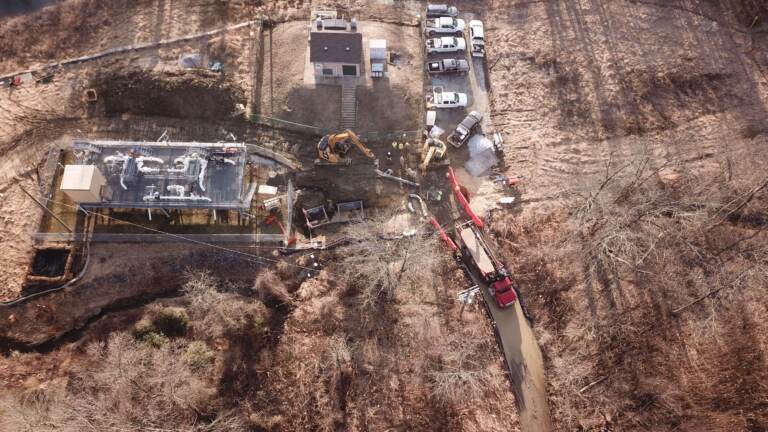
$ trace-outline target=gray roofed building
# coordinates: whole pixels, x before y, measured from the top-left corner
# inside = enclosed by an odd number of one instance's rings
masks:
[[[360,76],[363,62],[363,47],[362,34],[357,31],[357,25],[351,25],[345,30],[331,30],[317,22],[310,34],[310,62],[313,66],[315,76],[333,78],[345,76]]]
[[[310,42],[310,62],[321,62],[352,63],[357,64],[361,62],[363,50],[362,39],[362,34],[358,33],[322,31],[320,32],[312,32]]]

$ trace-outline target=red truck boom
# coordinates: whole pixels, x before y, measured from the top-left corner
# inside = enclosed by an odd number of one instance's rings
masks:
[[[484,223],[473,211],[469,205],[467,198],[462,194],[460,185],[459,185],[452,167],[448,167],[448,177],[452,185],[452,188],[457,199],[467,213],[478,228],[482,230],[484,229]]]
[[[448,246],[453,252],[457,252],[458,248],[454,242],[447,234],[434,216],[430,217],[430,221],[435,228],[439,233],[442,239],[446,242]]]

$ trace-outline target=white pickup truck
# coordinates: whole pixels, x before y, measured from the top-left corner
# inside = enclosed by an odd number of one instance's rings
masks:
[[[471,53],[473,57],[484,57],[485,53],[484,30],[482,21],[476,20],[471,20],[469,23],[470,33]]]
[[[468,99],[466,93],[450,92],[446,91],[441,87],[434,87],[431,93],[427,93],[426,100],[427,109],[438,108],[461,108],[466,107],[468,103]]]
[[[438,17],[440,18],[426,19],[425,32],[430,37],[440,34],[448,34],[455,35],[462,38],[466,25],[464,20],[450,17]]]
[[[464,38],[458,38],[450,36],[448,37],[444,37],[427,39],[426,44],[426,49],[428,54],[439,53],[462,52],[466,51],[466,43]]]

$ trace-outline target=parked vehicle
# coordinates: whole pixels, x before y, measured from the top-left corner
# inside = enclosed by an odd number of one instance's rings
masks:
[[[503,265],[494,257],[478,229],[471,222],[467,225],[457,227],[461,244],[462,253],[466,258],[470,258],[472,263],[479,272],[483,279],[489,286],[489,291],[494,297],[499,308],[505,308],[514,304],[517,299],[517,295],[510,275]]]
[[[456,7],[450,6],[443,4],[428,4],[426,10],[426,17],[428,18],[445,17],[443,16],[452,17],[457,17],[459,13],[458,9]]]
[[[425,33],[431,37],[440,34],[454,34],[458,37],[462,37],[466,28],[466,24],[464,20],[450,17],[439,17],[441,18],[427,19],[425,27]]]
[[[444,37],[427,39],[426,44],[427,54],[442,53],[459,52],[463,53],[466,49],[466,43],[464,38],[458,38],[450,36]]]
[[[456,73],[465,73],[471,69],[467,60],[461,59],[445,59],[427,62],[427,70],[429,74]]]
[[[466,107],[468,103],[468,99],[465,93],[452,92],[444,91],[442,87],[435,87],[431,93],[428,93],[426,97],[427,101],[427,108],[455,108]]]
[[[458,148],[465,144],[476,131],[479,127],[483,119],[483,115],[477,111],[471,111],[465,118],[456,128],[447,139],[453,146]]]
[[[485,49],[484,32],[483,23],[478,20],[471,20],[469,23],[470,42],[471,46],[471,52],[473,57],[485,57]]]

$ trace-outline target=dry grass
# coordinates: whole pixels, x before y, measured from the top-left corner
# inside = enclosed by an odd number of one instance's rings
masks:
[[[274,318],[262,303],[226,291],[243,288],[216,279],[207,273],[189,275],[183,290],[186,297],[178,299],[151,304],[145,308],[143,317],[136,322],[132,332],[114,331],[103,341],[71,349],[74,366],[61,366],[70,372],[48,382],[26,384],[21,394],[7,393],[0,403],[0,430],[25,431],[71,430],[110,431],[146,430],[225,431],[247,430],[248,421],[235,397],[248,389],[253,379],[252,366],[258,361],[259,353],[268,343],[268,326]],[[29,354],[19,354],[19,361],[27,361]]]
[[[507,379],[492,368],[488,367],[495,359],[493,354],[494,348],[487,334],[474,334],[470,329],[464,328],[446,337],[435,351],[435,357],[430,363],[428,375],[430,379],[433,396],[442,403],[458,406],[484,400],[489,394],[489,390],[497,386],[499,382],[503,382]]]
[[[647,158],[639,158],[623,164],[608,163],[603,174],[582,190],[573,190],[573,207],[547,216],[531,215],[509,224],[500,221],[498,234],[509,240],[507,252],[515,255],[516,270],[536,317],[548,364],[550,398],[556,423],[561,429],[760,430],[768,428],[768,391],[761,383],[768,379],[764,317],[768,306],[762,294],[768,281],[768,249],[763,238],[768,201],[767,180],[747,175],[728,181],[726,173],[710,170],[690,171],[675,163],[655,165]]]
[[[94,431],[117,430],[151,430],[230,431],[245,430],[240,420],[229,411],[223,408],[216,398],[216,390],[207,379],[205,370],[193,371],[181,355],[185,348],[184,342],[175,342],[156,348],[138,341],[126,333],[115,333],[107,342],[89,345],[87,352],[94,366],[72,377],[64,391],[33,390],[16,398],[8,394],[0,407],[2,418],[0,425],[3,430],[24,431],[85,430]]]
[[[346,233],[352,240],[351,244],[335,251],[333,259],[322,260],[330,265],[317,278],[309,280],[297,291],[279,343],[263,360],[266,369],[262,386],[249,401],[253,424],[274,431],[316,430],[321,431],[351,430],[452,430],[479,431],[508,430],[515,427],[514,401],[502,369],[499,354],[482,308],[470,307],[459,319],[459,308],[452,300],[463,277],[452,263],[442,261],[440,253],[433,253],[438,238],[418,236],[387,240],[381,235],[390,224],[381,219],[347,227]],[[471,405],[473,414],[466,414]]]

